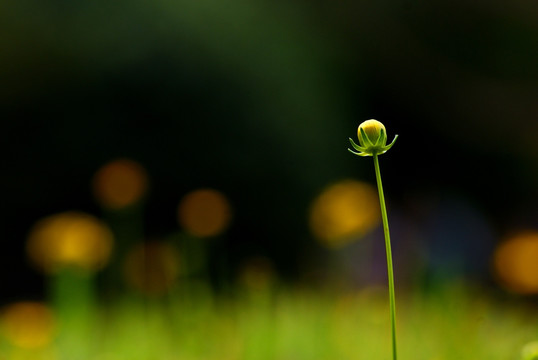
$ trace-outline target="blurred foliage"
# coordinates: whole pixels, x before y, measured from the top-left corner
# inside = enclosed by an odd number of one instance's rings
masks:
[[[359,292],[342,293],[312,292],[302,290],[247,287],[243,288],[243,296],[237,301],[201,296],[193,298],[172,296],[163,301],[144,303],[135,299],[125,300],[101,310],[91,318],[92,336],[78,338],[75,348],[65,348],[67,344],[58,341],[65,333],[78,332],[77,324],[59,327],[57,332],[52,332],[50,310],[41,304],[25,303],[15,304],[5,309],[2,316],[4,336],[0,349],[9,359],[67,359],[76,354],[79,359],[284,359],[386,358],[390,355],[386,291],[382,288],[366,288]],[[490,359],[494,360],[517,359],[521,352],[530,360],[531,343],[536,337],[536,326],[527,307],[510,308],[457,286],[450,286],[435,296],[410,296],[400,299],[400,351],[402,358],[422,360],[443,359]],[[72,351],[76,348],[84,348],[86,352]],[[30,330],[21,335],[23,329]]]

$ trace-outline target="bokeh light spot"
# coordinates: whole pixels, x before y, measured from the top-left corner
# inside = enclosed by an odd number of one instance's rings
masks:
[[[495,271],[499,281],[503,287],[510,291],[521,294],[534,294],[538,293],[538,232],[534,231],[528,231],[512,237],[501,243],[495,252],[493,262]]]
[[[223,232],[228,226],[231,220],[231,207],[228,200],[224,194],[216,190],[210,189],[199,189],[189,193],[181,200],[178,211],[179,223],[186,231],[195,236],[204,237],[216,236]]]
[[[119,159],[110,162],[100,168],[94,176],[92,184],[94,195],[99,202],[107,208],[118,209],[129,206],[140,200],[147,190],[148,182],[148,177],[144,168],[136,162],[128,159]]]
[[[50,343],[54,337],[55,329],[55,321],[52,311],[44,304],[37,302],[18,302],[7,306],[3,309],[1,318],[3,332],[6,338],[14,345],[23,348],[36,348],[44,346]]]
[[[169,244],[161,242],[153,241],[151,242],[138,244],[128,253],[124,264],[124,273],[126,281],[132,288],[146,295],[153,296],[161,296],[170,290],[179,276],[180,268],[180,263],[179,256],[175,248]]]
[[[113,243],[113,235],[107,226],[96,218],[88,214],[77,212],[66,212],[45,218],[37,223],[30,232],[27,244],[27,252],[31,261],[43,270],[49,273],[53,273],[64,267],[75,267],[87,271],[94,271],[103,267],[107,262],[111,254]]]
[[[380,221],[380,213],[378,196],[375,188],[369,184],[353,180],[343,180],[326,188],[314,201],[310,210],[310,228],[315,237],[328,247],[337,248],[345,245],[354,239],[358,238],[370,231],[378,225]]]
[[[528,343],[522,348],[521,355],[521,359],[524,360],[534,360],[538,359],[538,341],[533,341],[529,343]]]

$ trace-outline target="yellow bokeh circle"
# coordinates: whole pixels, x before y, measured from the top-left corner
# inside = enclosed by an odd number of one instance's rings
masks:
[[[113,209],[120,209],[132,205],[140,200],[146,192],[148,185],[148,177],[144,168],[135,161],[127,159],[119,159],[110,162],[101,167],[94,176],[92,185],[95,198],[105,207]]]
[[[91,215],[79,212],[65,212],[48,217],[38,222],[32,229],[29,235],[27,245],[27,252],[30,259],[33,263],[46,272],[53,273],[65,267],[75,267],[87,271],[94,271],[103,267],[108,261],[111,254],[113,243],[113,234],[104,223]]]
[[[178,219],[181,226],[189,233],[198,237],[207,237],[219,235],[227,228],[231,220],[231,207],[228,200],[225,195],[218,191],[213,189],[199,189],[189,193],[181,200],[178,210]]]
[[[380,214],[379,201],[376,189],[371,184],[353,180],[343,180],[327,187],[313,202],[310,209],[309,220],[310,228],[315,237],[325,245],[332,248],[338,248],[363,235],[375,228],[380,222]]]
[[[50,343],[54,336],[56,325],[52,311],[44,304],[37,302],[26,301],[28,302],[18,302],[7,306],[3,309],[1,317],[2,328],[5,338],[14,345],[23,348],[35,348],[42,347]]]
[[[521,294],[538,294],[538,231],[527,231],[518,234],[507,239],[500,244],[494,253],[493,262],[495,273],[501,285],[510,291]]]

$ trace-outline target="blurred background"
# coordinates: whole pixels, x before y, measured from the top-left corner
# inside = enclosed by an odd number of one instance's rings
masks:
[[[0,237],[2,244],[0,268],[0,302],[5,305],[22,300],[47,301],[73,286],[65,268],[95,276],[99,297],[113,302],[131,291],[157,297],[173,288],[181,294],[182,281],[200,279],[216,294],[233,294],[236,282],[257,283],[272,280],[280,284],[357,290],[386,284],[385,256],[372,160],[351,155],[346,149],[360,122],[374,117],[385,124],[390,142],[395,134],[401,135],[392,150],[380,158],[392,234],[397,287],[403,292],[426,291],[440,284],[467,281],[482,287],[501,299],[532,301],[538,290],[538,7],[536,1],[350,1],[182,0],[93,2],[54,0],[3,0],[0,4],[0,147],[2,154]]]

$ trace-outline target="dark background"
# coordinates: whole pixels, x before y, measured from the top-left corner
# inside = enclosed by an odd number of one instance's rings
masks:
[[[346,149],[360,122],[374,117],[385,124],[390,138],[401,135],[393,149],[380,158],[389,209],[395,220],[395,248],[405,249],[408,239],[433,268],[454,260],[473,265],[465,273],[489,282],[488,261],[496,242],[517,229],[538,227],[536,198],[538,190],[538,4],[534,1],[358,1],[172,0],[96,2],[48,0],[5,0],[0,3],[0,145],[2,164],[0,183],[1,298],[8,299],[42,294],[42,277],[27,264],[23,247],[30,227],[44,216],[68,210],[81,210],[100,216],[101,210],[92,197],[90,181],[97,168],[117,157],[128,157],[144,165],[150,177],[151,189],[145,204],[144,234],[154,238],[177,231],[176,208],[181,197],[196,187],[214,187],[228,196],[234,209],[234,221],[221,244],[235,264],[252,255],[269,256],[283,279],[294,279],[304,270],[305,258],[319,258],[323,252],[308,230],[308,208],[313,198],[329,183],[349,177],[375,183],[372,160],[354,157]]]

